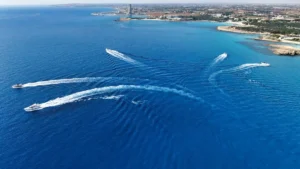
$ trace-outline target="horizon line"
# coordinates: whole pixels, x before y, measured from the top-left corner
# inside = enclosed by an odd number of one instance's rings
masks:
[[[296,4],[300,5],[300,2],[274,2],[276,3],[270,2],[266,3],[258,2],[198,2],[196,3],[192,2],[180,3],[182,2],[166,3],[150,3],[152,2],[144,3],[117,3],[119,2],[113,3],[87,3],[81,2],[83,3],[59,3],[51,4],[53,3],[45,4],[35,4],[37,3],[31,4],[0,4],[0,6],[46,6],[65,5],[117,5],[136,4],[141,5],[145,4],[146,5],[150,4],[155,5],[161,5],[176,4],[180,5],[189,4],[196,4],[194,5],[201,4],[217,4],[221,5],[228,4],[236,5],[245,4],[254,4],[273,5],[291,5]]]

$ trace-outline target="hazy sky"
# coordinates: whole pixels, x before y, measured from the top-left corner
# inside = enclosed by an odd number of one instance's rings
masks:
[[[34,5],[54,4],[75,3],[184,3],[219,3],[217,2],[224,3],[239,3],[243,2],[248,3],[300,3],[300,0],[183,0],[133,0],[0,0],[0,5],[31,5],[36,4]]]

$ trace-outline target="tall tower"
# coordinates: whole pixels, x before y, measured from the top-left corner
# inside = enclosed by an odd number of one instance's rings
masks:
[[[128,9],[128,14],[127,12],[129,18],[130,17],[132,16],[132,6],[133,5],[129,4]]]

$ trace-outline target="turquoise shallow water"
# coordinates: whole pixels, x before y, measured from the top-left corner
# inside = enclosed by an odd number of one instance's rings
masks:
[[[269,52],[265,43],[251,40],[252,36],[218,32],[215,28],[221,23],[197,22],[167,22],[147,21],[113,22],[117,17],[91,17],[90,12],[111,10],[107,8],[72,8],[36,7],[34,8],[0,8],[0,151],[0,168],[164,168],[220,168],[224,169],[241,168],[248,169],[252,168],[275,169],[299,168],[300,145],[299,104],[300,59],[276,56]],[[42,110],[32,113],[25,112],[24,108],[34,103],[42,103]],[[14,83],[40,82],[27,84],[26,88],[19,90],[10,89]],[[229,55],[215,64],[214,59],[225,52]],[[262,62],[270,63],[269,67],[254,67]],[[237,66],[251,63],[258,64],[242,68]],[[105,48],[116,50],[110,54],[106,53]]]

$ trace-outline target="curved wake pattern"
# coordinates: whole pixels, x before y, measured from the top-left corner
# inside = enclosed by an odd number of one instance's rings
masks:
[[[241,71],[257,67],[267,67],[271,65],[268,63],[247,63],[249,64],[244,64],[239,66],[227,69],[218,71],[210,75],[209,79],[208,79],[210,83],[214,85],[215,87],[216,85],[215,80],[218,75],[223,73],[230,72],[230,73],[233,72]],[[222,94],[223,93],[221,89]]]
[[[210,75],[209,79],[209,83],[210,81],[211,83],[215,81],[216,76],[217,76],[222,73],[229,72],[235,72],[245,70],[252,68],[259,67],[267,67],[271,65],[267,63],[248,63],[250,64],[245,64],[235,67],[228,69],[218,71]]]
[[[143,64],[127,56],[126,55],[115,50],[107,49],[106,47],[106,52],[112,56],[124,61],[131,64],[138,65],[142,66]]]
[[[192,99],[197,100],[203,102],[203,100],[199,97],[197,97],[192,94],[184,92],[184,91],[166,87],[153,86],[149,85],[142,86],[138,85],[120,85],[116,86],[110,86],[83,91],[79,92],[69,95],[59,98],[54,99],[44,103],[38,104],[34,104],[39,107],[39,110],[50,107],[60,106],[65,104],[74,102],[84,98],[100,94],[106,93],[123,90],[128,90],[133,89],[140,90],[155,91],[159,92],[172,93]],[[24,109],[25,111],[29,110],[31,106],[28,107]]]
[[[120,80],[118,81],[125,80],[129,80],[127,79],[136,80],[135,78],[130,79],[132,78],[116,77],[85,77],[83,78],[76,78],[64,79],[60,79],[52,80],[42,81],[27,83],[22,85],[22,88],[34,87],[43,86],[55,85],[62,84],[79,83],[85,83],[92,82],[103,81]],[[147,79],[142,79],[145,80],[150,81]]]

